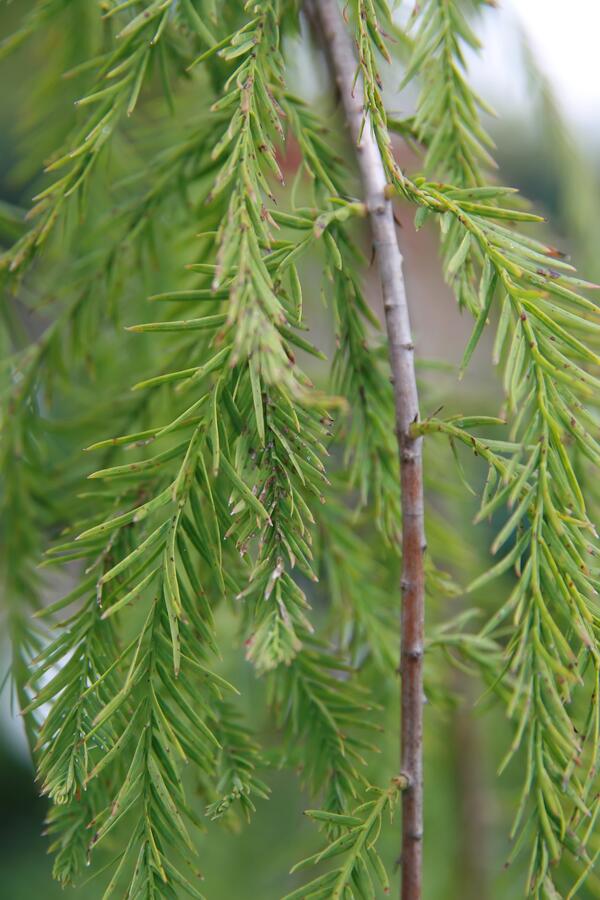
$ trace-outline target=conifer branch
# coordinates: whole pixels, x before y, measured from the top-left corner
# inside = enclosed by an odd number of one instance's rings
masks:
[[[462,43],[475,50],[480,49],[480,42],[472,30],[465,11],[456,0],[427,0],[418,16],[419,27],[403,81],[405,85],[419,72],[423,72],[421,91],[413,127],[426,149],[425,170],[456,186],[476,186],[484,184],[482,169],[495,168],[495,163],[489,152],[494,143],[484,130],[479,119],[479,111],[493,112],[467,81]],[[473,7],[481,6],[484,0],[474,0]]]
[[[173,0],[155,0],[145,4],[116,3],[107,8],[105,3],[103,18],[112,25],[114,19],[118,24],[113,46],[91,61],[96,75],[92,88],[75,102],[78,107],[93,108],[80,128],[74,132],[69,142],[55,153],[44,169],[54,180],[34,197],[34,205],[27,217],[37,219],[36,224],[22,236],[8,252],[0,255],[0,271],[19,272],[30,263],[49,238],[69,202],[77,200],[81,211],[92,174],[97,167],[98,161],[115,135],[124,115],[131,116],[137,106],[142,89],[156,56],[160,56],[166,94],[169,98],[167,65],[163,44],[173,26],[174,15],[178,4]],[[21,28],[5,46],[6,52],[16,46],[47,19],[55,14],[57,5],[66,5],[64,0],[42,0],[29,15]],[[71,75],[90,68],[90,60],[85,60]]]
[[[289,667],[272,676],[270,685],[271,703],[288,738],[288,752],[291,759],[300,765],[303,779],[312,796],[324,795],[323,806],[326,812],[337,813],[346,811],[368,784],[363,770],[366,765],[365,757],[376,749],[366,736],[378,729],[372,714],[372,703],[368,693],[356,681],[353,670],[323,644],[306,634],[303,647]]]
[[[421,440],[412,434],[411,427],[419,418],[418,398],[414,365],[414,352],[402,270],[402,259],[397,241],[392,206],[385,192],[387,180],[380,153],[368,120],[362,122],[365,115],[362,82],[355,79],[356,65],[352,43],[346,31],[336,0],[315,0],[314,9],[324,36],[324,43],[340,94],[351,136],[356,148],[383,291],[395,401],[396,425],[400,459],[402,518],[402,545],[403,567],[402,579],[401,714],[402,771],[408,782],[403,798],[402,837],[402,897],[406,900],[417,900],[421,895],[422,860],[423,804],[422,740],[423,716],[424,566],[425,538]]]
[[[292,869],[292,873],[323,861],[337,858],[334,868],[287,895],[283,900],[298,900],[309,896],[319,900],[340,900],[344,897],[375,897],[375,884],[379,885],[387,895],[390,891],[390,884],[382,861],[375,847],[382,827],[382,820],[385,813],[393,814],[399,791],[407,790],[407,782],[403,777],[392,779],[392,784],[385,790],[370,788],[376,797],[361,804],[349,814],[338,814],[315,810],[307,810],[305,814],[321,823],[330,833],[328,842],[322,850],[300,862]]]
[[[36,168],[48,145],[64,147],[49,163],[63,174],[39,195],[38,221],[28,233],[10,210],[0,209],[0,238],[18,242],[0,258],[0,278],[16,288],[3,310],[9,354],[0,369],[0,561],[6,620],[13,646],[12,674],[49,810],[47,821],[58,881],[73,882],[98,844],[118,846],[107,891],[135,898],[201,895],[186,868],[202,822],[248,818],[269,789],[258,777],[261,751],[222,692],[231,689],[211,668],[220,622],[235,617],[247,657],[267,682],[268,700],[282,735],[281,756],[322,808],[308,814],[324,824],[328,844],[305,863],[335,862],[296,895],[366,897],[389,885],[374,843],[400,788],[413,826],[417,791],[408,762],[391,789],[369,794],[373,759],[386,746],[380,721],[391,714],[398,546],[403,518],[405,571],[418,562],[417,581],[405,580],[407,609],[415,588],[430,597],[428,640],[411,645],[411,616],[403,625],[403,685],[418,718],[423,645],[429,662],[424,692],[433,703],[449,701],[448,664],[479,675],[513,720],[514,736],[503,766],[519,754],[524,778],[514,826],[515,853],[529,845],[528,893],[538,896],[567,892],[578,896],[595,860],[600,729],[597,486],[590,474],[600,463],[598,308],[562,253],[523,232],[541,221],[512,190],[489,182],[491,145],[479,117],[486,106],[468,83],[463,46],[478,46],[470,15],[484,0],[425,0],[415,12],[415,40],[395,26],[387,0],[351,0],[342,23],[335,0],[312,0],[312,12],[328,42],[368,197],[356,201],[353,175],[331,129],[285,84],[288,48],[303,40],[296,0],[251,0],[217,5],[215,0],[38,0],[0,49],[0,57],[32,37],[33,49],[59,47],[29,109],[42,141],[24,157],[22,172]],[[465,371],[489,323],[497,321],[493,361],[502,367],[506,398],[501,417],[434,415],[418,421],[411,345],[390,201],[395,194],[416,208],[415,226],[438,222],[445,278],[475,322],[460,368]],[[456,528],[465,511],[451,477],[436,478],[439,462],[453,455],[466,488],[480,465],[489,469],[476,521],[498,518],[493,564],[480,574],[477,550]],[[494,578],[514,579],[508,594],[479,633],[472,630],[478,612],[460,607],[449,621],[438,620],[435,600],[463,593],[439,565],[472,576],[468,591],[487,591]],[[386,341],[361,281],[368,264],[354,238],[355,220],[369,215],[382,279],[394,383],[389,385]],[[301,366],[299,353],[324,358],[306,337],[316,265],[337,343],[329,372]],[[394,51],[420,86],[415,115],[398,121],[385,110],[382,73]],[[428,466],[426,487],[444,500],[428,513],[429,554],[422,559],[419,453],[424,437],[438,465]],[[40,603],[45,569],[66,564],[76,586],[47,608]],[[425,176],[409,176],[393,158],[392,131],[424,151]],[[421,405],[434,410],[442,401],[424,363],[419,369]],[[73,202],[100,185],[95,171],[104,157],[107,191],[96,190],[75,228]],[[199,820],[182,779],[184,760],[201,799]],[[159,79],[171,114],[167,127],[151,97]],[[125,115],[148,97],[152,129]],[[80,495],[90,441],[101,460]],[[75,95],[83,96],[79,134],[68,139]],[[60,220],[68,230],[38,254]],[[122,309],[134,325],[114,331]],[[27,343],[28,315],[41,336]],[[403,491],[397,475],[397,438],[400,444]],[[68,26],[86,8],[79,30]],[[301,581],[322,582],[304,594]],[[296,169],[289,194],[282,181]],[[49,543],[40,573],[34,564]]]
[[[216,787],[217,798],[206,807],[206,815],[214,821],[232,813],[238,804],[246,821],[249,821],[255,810],[255,798],[268,799],[270,791],[267,785],[257,777],[256,771],[261,761],[258,748],[249,731],[245,728],[231,703],[224,698],[215,704],[217,717],[214,731],[220,745],[216,766],[220,777]]]

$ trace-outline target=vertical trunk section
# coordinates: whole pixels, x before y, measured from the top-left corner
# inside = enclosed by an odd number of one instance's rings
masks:
[[[422,889],[423,782],[423,651],[424,629],[424,510],[422,468],[422,439],[411,436],[411,426],[419,417],[418,399],[414,363],[414,354],[402,266],[402,258],[398,244],[391,202],[386,197],[386,177],[380,153],[368,122],[361,131],[364,113],[362,80],[355,81],[357,66],[353,42],[347,31],[336,0],[311,0],[309,11],[316,22],[340,95],[348,127],[355,147],[367,205],[383,294],[393,382],[402,497],[402,550],[403,554],[401,636],[401,766],[408,783],[403,795],[401,870],[401,900],[420,900]]]

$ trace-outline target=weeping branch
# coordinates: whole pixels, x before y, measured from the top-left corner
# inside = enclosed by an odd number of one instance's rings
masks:
[[[396,236],[392,205],[386,197],[386,177],[380,152],[372,133],[369,121],[364,122],[364,94],[361,80],[355,81],[357,63],[352,42],[346,30],[336,0],[313,0],[311,12],[316,19],[339,91],[346,119],[355,147],[368,210],[382,287],[394,390],[402,495],[402,549],[403,553],[401,647],[401,721],[402,771],[409,784],[403,795],[402,840],[402,900],[415,900],[421,896],[423,805],[422,741],[423,704],[424,555],[425,547],[421,440],[412,436],[410,427],[419,417],[418,399],[414,363],[414,351],[402,267],[402,258]]]

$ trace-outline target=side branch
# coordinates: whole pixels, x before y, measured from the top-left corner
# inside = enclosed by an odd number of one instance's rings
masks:
[[[422,868],[423,790],[422,744],[423,718],[424,556],[425,549],[422,468],[422,438],[411,436],[411,426],[419,417],[413,346],[402,266],[402,258],[397,241],[392,206],[386,195],[386,177],[381,155],[368,121],[363,126],[364,98],[362,80],[355,81],[357,63],[351,38],[346,29],[336,0],[311,0],[310,12],[317,22],[341,98],[348,127],[355,145],[382,286],[394,389],[396,424],[399,451],[402,498],[402,548],[403,554],[401,640],[401,733],[402,771],[409,783],[403,794],[402,840],[402,900],[418,900],[421,896]]]

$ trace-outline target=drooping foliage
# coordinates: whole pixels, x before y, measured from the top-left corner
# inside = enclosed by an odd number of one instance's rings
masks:
[[[370,897],[388,889],[389,879],[376,846],[383,821],[396,805],[403,777],[376,764],[383,707],[393,703],[397,637],[400,512],[392,396],[383,331],[366,292],[370,248],[363,239],[365,208],[342,129],[305,101],[290,74],[299,42],[311,44],[306,17],[295,0],[254,0],[218,4],[209,0],[37,0],[0,47],[2,55],[33,43],[41,53],[60,39],[68,78],[51,68],[45,93],[32,100],[31,121],[44,121],[46,94],[66,98],[48,127],[60,142],[34,161],[46,168],[26,222],[18,210],[2,209],[4,358],[2,363],[0,536],[3,604],[13,652],[11,674],[46,797],[56,879],[70,884],[105,845],[110,857],[102,897],[198,897],[204,823],[251,818],[257,800],[269,798],[267,763],[251,725],[240,718],[236,686],[220,674],[221,613],[234,614],[248,663],[267,684],[266,698],[279,738],[277,761],[298,769],[303,787],[322,807],[307,814],[323,826],[326,846],[296,868],[327,864],[307,886],[295,881],[290,897]],[[493,361],[501,369],[505,398],[501,415],[441,416],[434,391],[423,381],[425,418],[415,425],[441,460],[446,437],[462,469],[467,448],[486,464],[477,522],[491,519],[497,531],[490,551],[500,557],[468,587],[476,595],[500,575],[507,594],[484,622],[444,614],[440,598],[456,597],[464,580],[446,509],[431,499],[426,589],[434,620],[427,654],[433,668],[456,662],[478,676],[507,710],[515,733],[504,764],[521,759],[522,787],[513,828],[514,852],[530,854],[525,891],[534,896],[578,896],[596,853],[600,679],[597,540],[587,489],[598,460],[598,307],[568,261],[539,235],[540,217],[493,177],[493,146],[479,116],[487,107],[469,84],[464,48],[476,48],[477,1],[426,0],[404,33],[384,0],[352,0],[345,19],[357,42],[357,78],[365,84],[365,128],[372,128],[386,168],[389,194],[415,213],[415,227],[436,222],[445,279],[474,325],[460,369],[465,372],[485,331],[495,329]],[[382,76],[395,53],[402,59],[404,82],[419,89],[414,117],[399,122],[385,110]],[[395,131],[422,149],[419,175],[403,172],[396,160]],[[305,336],[311,315],[336,335],[334,352],[324,352]],[[65,572],[51,599],[45,569]],[[427,475],[432,499],[441,486],[432,466]],[[61,93],[80,89],[75,106]],[[427,687],[435,698],[439,667]]]

